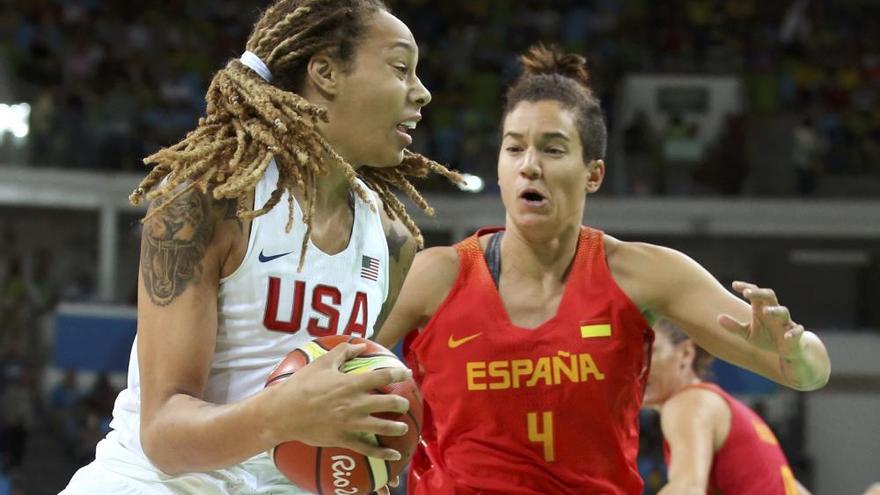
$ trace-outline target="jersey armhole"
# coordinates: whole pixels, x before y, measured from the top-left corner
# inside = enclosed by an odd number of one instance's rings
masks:
[[[254,218],[250,222],[248,233],[247,247],[240,263],[233,272],[219,280],[220,287],[227,282],[238,278],[243,271],[253,255],[255,240],[262,219],[272,211],[270,210],[264,214]],[[254,190],[254,197],[251,206],[252,211],[263,200],[260,189],[261,182],[258,182]],[[277,207],[285,202],[283,195],[279,203],[274,206]]]

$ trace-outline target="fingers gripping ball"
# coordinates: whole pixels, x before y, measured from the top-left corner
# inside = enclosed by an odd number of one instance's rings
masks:
[[[270,453],[277,468],[293,483],[303,489],[322,495],[365,495],[382,487],[402,472],[415,449],[420,437],[422,421],[422,401],[415,382],[411,379],[375,390],[374,393],[400,395],[409,401],[409,411],[405,413],[377,413],[375,417],[408,423],[408,432],[402,436],[381,436],[368,433],[363,434],[369,442],[399,451],[402,457],[399,461],[388,461],[366,456],[345,448],[331,447],[316,447],[296,441],[285,442],[274,448]],[[367,348],[361,355],[346,362],[341,369],[344,373],[365,373],[379,369],[393,367],[406,367],[392,352],[377,343],[356,337],[335,335],[318,338],[290,352],[276,367],[267,379],[266,386],[277,383],[326,353],[340,343],[367,344]]]

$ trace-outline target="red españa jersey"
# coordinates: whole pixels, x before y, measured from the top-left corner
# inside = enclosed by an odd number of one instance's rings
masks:
[[[409,493],[420,495],[474,494],[641,494],[643,485],[636,466],[638,443],[638,415],[647,375],[653,332],[633,302],[614,283],[605,258],[602,231],[582,227],[573,265],[556,315],[534,329],[521,328],[510,322],[487,265],[478,238],[486,229],[454,246],[459,256],[459,274],[449,294],[425,328],[406,342],[407,363],[415,370],[425,400],[426,412],[423,440],[410,466]]]
[[[773,432],[754,411],[713,383],[699,383],[688,386],[705,389],[716,393],[725,399],[731,411],[731,422],[729,434],[723,445],[714,455],[706,494],[742,495],[760,493],[766,495],[798,495],[794,476]],[[668,463],[670,459],[669,446],[664,444]]]

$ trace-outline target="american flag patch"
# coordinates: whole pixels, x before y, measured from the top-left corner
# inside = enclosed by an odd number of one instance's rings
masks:
[[[361,276],[363,278],[374,281],[377,281],[379,274],[379,260],[370,256],[362,255]]]

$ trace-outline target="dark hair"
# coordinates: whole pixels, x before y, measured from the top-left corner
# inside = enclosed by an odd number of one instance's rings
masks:
[[[143,199],[162,199],[148,217],[195,187],[217,199],[238,200],[237,216],[243,219],[251,219],[270,211],[278,202],[286,189],[293,199],[293,188],[303,191],[302,211],[306,230],[302,243],[301,264],[304,257],[312,223],[317,180],[331,168],[340,166],[354,192],[367,202],[367,193],[355,180],[357,176],[378,193],[388,216],[401,219],[421,248],[423,240],[418,228],[392,190],[392,186],[401,190],[428,213],[433,212],[409,180],[413,177],[420,178],[434,172],[459,181],[459,176],[425,157],[405,150],[402,164],[391,168],[365,168],[357,172],[337,154],[316,129],[316,121],[327,120],[327,110],[311,103],[298,94],[304,81],[307,63],[315,53],[327,52],[339,58],[348,68],[371,15],[389,9],[381,0],[278,0],[265,11],[255,25],[245,46],[266,64],[272,74],[272,83],[267,82],[236,58],[215,74],[206,95],[207,114],[183,140],[144,159],[156,165],[129,198],[136,205]],[[248,193],[261,178],[273,157],[278,167],[279,175],[276,187],[264,205],[255,205],[253,212],[244,201]],[[293,223],[293,205],[289,204],[288,231]]]
[[[537,44],[529,49],[520,59],[524,72],[508,90],[504,118],[522,101],[535,102],[545,100],[557,101],[574,114],[578,131],[583,147],[583,157],[586,162],[605,158],[607,144],[607,130],[603,113],[599,100],[594,96],[589,83],[589,74],[584,56],[564,52],[554,45]]]
[[[711,377],[711,364],[714,358],[709,352],[694,343],[695,355],[692,364],[692,369],[698,377],[705,379]],[[673,344],[678,344],[691,338],[675,323],[667,319],[662,319],[655,324],[653,328],[662,332],[668,337]]]

